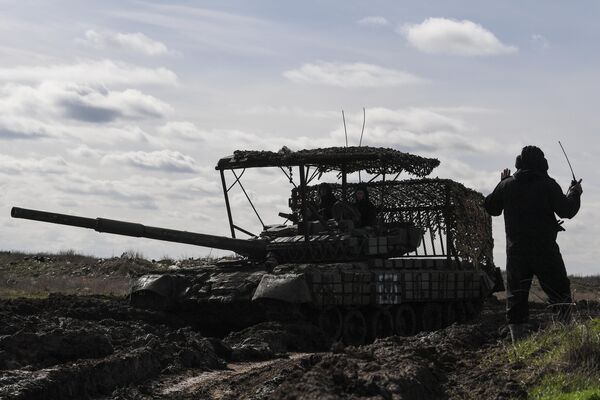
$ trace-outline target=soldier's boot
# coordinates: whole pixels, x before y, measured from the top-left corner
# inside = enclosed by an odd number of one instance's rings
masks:
[[[509,324],[509,329],[511,337],[512,343],[514,344],[525,337],[525,324],[521,323],[517,324]]]
[[[568,325],[573,322],[573,305],[571,304],[560,304],[562,305],[558,306],[557,321],[562,324],[567,325]]]

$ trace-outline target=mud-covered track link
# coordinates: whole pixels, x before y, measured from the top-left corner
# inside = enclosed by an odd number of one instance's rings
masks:
[[[371,306],[359,307],[329,306],[315,312],[314,324],[320,329],[333,341],[340,341],[347,345],[360,345],[372,342],[376,339],[395,335],[402,336],[410,336],[422,331],[429,332],[438,330],[456,322],[462,323],[472,319],[481,313],[482,306],[482,300],[471,300],[440,303],[435,302],[427,303],[408,303],[392,306],[383,306],[375,307]]]

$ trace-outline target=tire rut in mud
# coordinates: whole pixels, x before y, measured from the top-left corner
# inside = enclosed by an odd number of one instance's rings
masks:
[[[225,370],[228,362],[241,362],[250,369],[234,372],[242,379],[254,368],[256,360],[272,360],[277,363],[291,351],[323,351],[329,348],[330,343],[318,329],[307,323],[265,322],[231,334],[223,339],[208,337],[186,325],[185,321],[168,313],[135,309],[129,306],[126,299],[103,296],[74,296],[52,295],[46,300],[0,300],[0,318],[3,323],[0,327],[0,399],[23,399],[142,398],[149,395],[153,398],[173,398],[173,393],[163,395],[164,382],[180,382],[186,377],[193,378],[205,372]]]
[[[106,297],[53,296],[45,300],[24,300],[0,301],[0,399],[83,399],[87,398],[118,399],[302,399],[422,399],[517,398],[525,392],[501,362],[482,362],[491,349],[501,346],[500,327],[504,325],[503,309],[498,305],[486,309],[481,319],[462,325],[455,324],[435,332],[424,332],[412,337],[391,336],[359,347],[330,344],[318,329],[305,323],[266,322],[232,333],[222,339],[206,337],[171,315],[130,308],[125,299]]]
[[[502,309],[498,308],[484,312],[481,319],[462,325],[456,324],[435,332],[424,332],[412,337],[390,337],[378,340],[371,344],[357,347],[334,344],[329,352],[306,354],[265,363],[257,362],[243,372],[225,371],[196,376],[184,390],[171,393],[182,399],[207,398],[223,400],[236,399],[264,400],[269,399],[405,399],[477,399],[481,398],[500,399],[513,397],[517,398],[524,393],[524,388],[511,377],[511,373],[502,362],[484,362],[490,351],[503,344],[499,329],[504,323]]]
[[[189,328],[179,327],[170,317],[129,308],[124,299],[65,296],[52,296],[46,300],[22,300],[0,301],[0,318],[3,323],[0,329],[0,399],[78,399],[111,394],[115,388],[137,383],[160,374],[172,374],[188,368],[200,370],[212,370],[225,368],[225,363],[218,353],[222,350],[219,340],[206,338]]]

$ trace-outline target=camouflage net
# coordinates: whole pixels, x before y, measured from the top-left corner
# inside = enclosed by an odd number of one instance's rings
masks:
[[[378,210],[378,220],[385,224],[411,222],[425,231],[424,239],[418,254],[439,256],[453,253],[464,260],[478,264],[493,265],[493,246],[491,218],[483,208],[483,195],[454,181],[445,179],[419,179],[413,180],[374,182],[368,184],[369,197]],[[307,201],[318,205],[318,185],[307,187]],[[301,205],[298,189],[294,188],[292,192],[292,209],[299,214]],[[342,189],[340,184],[330,184],[337,199],[342,199]],[[358,183],[348,183],[348,197],[351,198]],[[451,248],[449,253],[446,238],[449,233]]]
[[[389,148],[361,147],[334,147],[318,149],[302,150],[294,152],[285,147],[278,152],[264,151],[235,151],[233,156],[221,159],[215,169],[229,169],[273,166],[278,167],[288,167],[302,165],[316,167],[320,173],[344,170],[348,173],[363,171],[372,174],[397,174],[404,171],[418,177],[424,177],[430,174],[434,168],[439,165],[439,160],[430,158],[421,157]]]

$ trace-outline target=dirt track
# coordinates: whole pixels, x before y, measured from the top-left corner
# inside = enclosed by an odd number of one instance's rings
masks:
[[[320,331],[306,323],[264,323],[218,338],[193,329],[189,321],[175,315],[132,308],[124,297],[113,296],[52,295],[45,299],[0,300],[0,399],[286,399],[494,399],[525,398],[524,388],[517,378],[523,374],[522,366],[508,363],[504,355],[508,343],[504,335],[504,307],[499,301],[486,304],[481,318],[463,325],[453,325],[437,332],[424,332],[412,337],[390,337],[365,346],[351,347],[328,343]],[[57,285],[76,276],[86,277],[92,265],[98,279],[104,279],[109,271],[122,271],[112,277],[128,283],[130,273],[160,267],[160,263],[136,262],[124,257],[99,261],[84,257],[69,264],[69,275],[53,273],[66,262],[55,256],[34,257],[6,254],[0,274],[9,286],[22,285],[25,289],[38,276],[52,274],[52,283]],[[539,304],[532,304],[533,321],[550,321],[545,308]],[[164,268],[174,268],[166,262]]]
[[[0,305],[0,399],[69,399],[92,398],[115,399],[209,398],[220,399],[341,399],[345,398],[424,399],[506,398],[519,395],[523,390],[511,377],[511,372],[502,365],[486,359],[489,350],[503,345],[499,331],[504,322],[500,305],[488,306],[480,320],[464,325],[454,325],[440,331],[406,338],[393,336],[362,347],[330,346],[314,327],[301,324],[264,323],[221,339],[209,338],[185,326],[185,322],[169,315],[130,308],[124,299],[110,297],[54,296],[44,300],[3,300]]]

